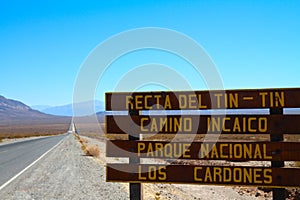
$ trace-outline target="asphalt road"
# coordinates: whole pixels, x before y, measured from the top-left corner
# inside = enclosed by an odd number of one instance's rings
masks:
[[[0,187],[13,177],[24,169],[36,160],[46,152],[54,146],[66,136],[65,134],[63,135],[55,136],[37,139],[29,140],[3,145],[0,146]]]

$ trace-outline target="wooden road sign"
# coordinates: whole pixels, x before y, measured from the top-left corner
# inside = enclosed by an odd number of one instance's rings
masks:
[[[292,142],[219,142],[215,143],[209,142],[195,142],[191,143],[183,142],[148,141],[132,141],[117,140],[113,141],[107,141],[106,150],[106,157],[128,157],[132,156],[132,153],[136,153],[136,156],[142,158],[151,158],[174,159],[218,160],[241,161],[248,161],[252,160],[259,161],[300,161],[300,143]]]
[[[113,112],[111,116],[106,116],[106,134],[128,134],[129,138],[138,138],[139,134],[214,134],[218,133],[225,134],[270,134],[270,142],[241,142],[232,140],[228,142],[207,143],[195,142],[190,143],[182,142],[150,141],[107,141],[107,157],[129,157],[129,164],[107,164],[107,181],[130,182],[130,199],[136,199],[133,194],[141,194],[140,187],[133,188],[134,184],[146,182],[202,184],[219,185],[237,185],[273,187],[273,200],[286,198],[284,187],[300,187],[300,168],[284,168],[284,161],[300,161],[300,142],[284,142],[283,134],[300,134],[300,115],[284,115],[283,108],[300,108],[300,88],[281,89],[256,89],[201,91],[138,92],[106,93],[106,111],[127,111],[130,116],[120,116]],[[224,109],[266,109],[270,110],[270,115],[189,115],[187,111],[183,115],[154,115],[149,112],[149,116],[141,115],[143,110],[158,110],[163,114],[161,110],[207,110],[209,109],[215,110]],[[271,161],[271,167],[220,166],[192,165],[188,164],[190,159],[197,160],[203,159],[208,160],[246,161]],[[162,165],[142,165],[138,162],[140,158],[181,159],[186,165],[171,164],[166,166]]]
[[[252,186],[275,187],[299,187],[300,183],[300,168],[281,168],[259,167],[228,166],[212,166],[180,165],[139,165],[117,164],[107,164],[107,181],[128,182],[133,182],[142,183],[146,182],[173,183],[216,185],[243,185]]]
[[[150,116],[126,116],[116,115],[114,116],[106,116],[106,133],[120,134],[124,134],[128,133],[133,134],[154,134],[158,133],[167,134],[204,134],[208,133],[237,134],[276,134],[280,133],[289,134],[300,134],[300,115],[228,115],[224,116],[214,115],[203,115],[199,116],[193,115],[178,115],[160,116],[156,115]]]
[[[194,110],[217,109],[227,109],[262,108],[289,108],[300,107],[300,88],[291,88],[289,89],[272,89],[238,90],[192,91],[185,92],[181,91],[175,92],[145,92],[123,93],[106,93],[106,111],[117,110],[155,110],[159,109],[170,110]]]

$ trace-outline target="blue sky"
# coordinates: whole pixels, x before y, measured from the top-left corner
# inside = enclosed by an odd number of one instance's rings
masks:
[[[50,105],[60,105],[72,102],[73,87],[81,65],[89,54],[97,45],[113,35],[130,29],[146,27],[159,27],[172,29],[187,35],[197,41],[206,51],[214,61],[222,77],[225,88],[231,89],[238,88],[300,87],[300,81],[300,13],[300,1],[170,1],[66,1],[62,0],[44,1],[12,1],[0,1],[0,94],[1,95],[22,101],[29,105],[45,104]],[[142,57],[139,53],[121,59],[105,80],[109,80],[106,85],[101,85],[96,94],[97,99],[103,100],[103,91],[112,91],[114,83],[129,69],[148,62],[165,63],[180,72],[185,73],[185,77],[190,80],[193,89],[206,89],[203,80],[199,79],[189,70],[183,69],[184,63],[180,60],[164,53],[145,51]],[[124,63],[128,66],[125,70],[118,70]]]

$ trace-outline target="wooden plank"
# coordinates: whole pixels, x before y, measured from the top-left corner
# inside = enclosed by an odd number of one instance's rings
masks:
[[[202,142],[195,142],[191,143],[183,142],[148,141],[132,141],[117,140],[113,141],[107,141],[106,150],[106,157],[129,157],[133,155],[143,158],[181,159],[214,160],[244,161],[300,161],[300,143],[292,142],[219,142],[215,143],[209,142],[204,143]]]
[[[214,115],[203,115],[199,116],[193,115],[178,115],[160,116],[156,115],[148,116],[126,116],[106,116],[106,133],[121,134],[154,134],[158,133],[165,134],[207,134],[205,133],[213,134],[215,133],[230,134],[300,134],[300,115],[228,115],[224,116]]]
[[[141,92],[106,93],[106,111],[117,110],[149,110],[154,109],[177,110],[194,110],[217,109],[222,109],[227,108],[232,109],[255,108],[278,108],[282,107],[287,108],[293,108],[300,107],[300,88],[289,88],[285,89],[281,88],[276,88],[272,89],[255,89],[233,90],[223,90],[201,91],[173,91]]]
[[[299,187],[300,183],[300,168],[280,168],[258,167],[224,166],[207,166],[185,165],[139,165],[117,164],[107,164],[107,175],[106,180],[113,182],[131,182],[144,183],[148,182],[153,183],[153,182],[162,183],[174,183],[216,185],[239,185],[252,186],[275,187]]]

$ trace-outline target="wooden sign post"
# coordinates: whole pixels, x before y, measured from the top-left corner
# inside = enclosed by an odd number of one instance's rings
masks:
[[[285,188],[272,188],[273,194],[273,200],[282,200],[286,198],[286,192]],[[271,134],[270,136],[271,142],[279,142],[284,140],[283,132],[282,132],[278,134]],[[270,108],[270,115],[276,115],[283,116],[283,108]],[[284,160],[279,160],[281,161],[272,161],[272,167],[279,168],[283,168],[285,164],[284,165]]]
[[[128,140],[112,140],[107,143],[106,156],[111,157],[129,157],[129,164],[107,164],[106,180],[114,182],[130,182],[130,199],[142,199],[141,184],[146,182],[198,184],[213,185],[230,185],[259,186],[273,188],[273,200],[285,199],[286,194],[285,187],[300,187],[300,168],[284,168],[284,161],[300,161],[300,143],[296,141],[290,142],[284,141],[284,134],[300,135],[300,115],[283,115],[283,108],[300,108],[300,87],[290,89],[267,89],[245,90],[203,91],[149,92],[119,93],[106,93],[106,111],[118,111],[127,110],[130,115],[106,115],[106,134],[129,134]],[[139,134],[178,134],[182,135],[189,134],[232,134],[238,136],[250,134],[270,135],[270,141],[254,141],[241,142],[233,138],[229,141],[219,141],[215,143],[194,141],[190,143],[182,141],[173,142],[165,141],[148,141],[140,140]],[[140,158],[153,158],[165,160],[214,160],[237,161],[271,161],[271,167],[257,166],[212,166],[191,164],[187,165],[175,164],[164,165],[152,164],[140,164]],[[228,115],[173,115],[167,112],[167,115],[140,115],[142,110],[208,110],[210,109],[269,109],[270,114],[256,114],[252,113],[247,115],[236,114]]]
[[[143,199],[143,196],[141,183],[130,183],[129,186],[129,190],[130,200],[139,200]],[[137,157],[135,157],[131,155],[129,157],[129,164],[138,164],[140,163],[140,159]],[[136,141],[140,139],[139,134],[131,133],[128,136],[129,141]],[[138,110],[130,109],[129,112],[129,116],[131,117],[135,116],[139,116],[139,112]]]

